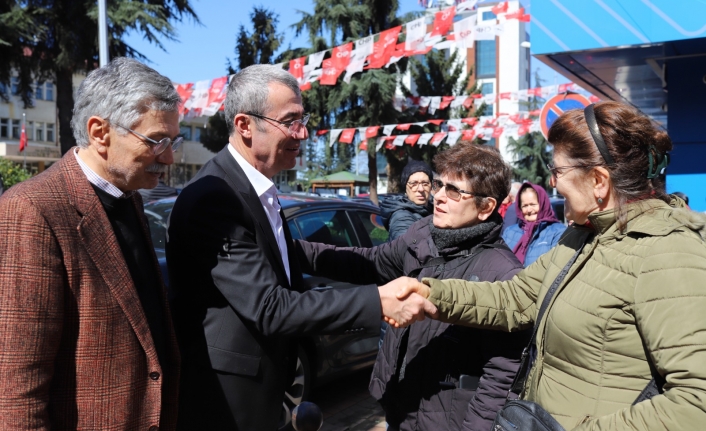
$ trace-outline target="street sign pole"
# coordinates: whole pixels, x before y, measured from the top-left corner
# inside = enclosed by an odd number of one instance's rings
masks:
[[[107,23],[106,0],[98,0],[98,12],[99,46],[99,57],[100,67],[104,66],[108,63],[109,59],[108,51],[107,28]]]

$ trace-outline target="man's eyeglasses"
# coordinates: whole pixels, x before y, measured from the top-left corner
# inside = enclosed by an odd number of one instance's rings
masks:
[[[414,181],[412,182],[407,182],[407,185],[410,189],[415,190],[421,185],[424,190],[429,190],[431,185],[431,183],[426,181]]]
[[[282,125],[287,127],[289,132],[293,137],[300,133],[306,126],[310,117],[309,113],[305,115],[300,119],[294,120],[286,122],[267,117],[263,115],[257,114],[250,112],[244,112],[244,114],[252,116],[258,118],[275,122]]]
[[[466,191],[462,190],[458,188],[454,185],[449,183],[445,184],[441,181],[436,179],[431,182],[432,194],[436,194],[443,188],[445,188],[445,192],[447,197],[456,201],[460,200],[462,194],[467,194],[472,196],[483,197],[488,197],[487,195]]]
[[[552,163],[548,163],[546,166],[551,173],[552,177],[557,178],[562,175],[566,172],[572,169],[581,168],[590,168],[595,167],[601,165],[572,165],[557,167]]]
[[[131,129],[121,125],[113,123],[116,126],[122,128],[139,137],[142,138],[144,143],[151,147],[155,155],[159,155],[163,153],[167,148],[171,146],[172,151],[176,151],[182,143],[184,139],[181,135],[173,140],[169,138],[164,138],[159,141],[154,140]]]

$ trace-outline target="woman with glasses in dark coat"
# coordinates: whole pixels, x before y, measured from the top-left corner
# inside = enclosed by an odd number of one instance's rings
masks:
[[[509,192],[511,170],[495,149],[466,142],[438,154],[433,161],[441,178],[432,181],[431,188],[434,198],[434,214],[412,224],[402,236],[391,242],[372,248],[345,248],[295,241],[298,257],[304,272],[362,284],[374,283],[382,284],[402,275],[417,277],[452,278],[489,281],[508,280],[523,267],[499,235],[503,222],[496,208]],[[369,391],[383,405],[390,430],[489,430],[497,412],[505,403],[505,397],[519,365],[519,357],[528,337],[527,332],[505,333],[462,327],[426,318],[406,329],[388,329],[376,361]]]

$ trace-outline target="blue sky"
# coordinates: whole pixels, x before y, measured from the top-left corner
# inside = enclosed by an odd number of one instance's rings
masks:
[[[128,36],[126,42],[148,57],[150,61],[149,65],[175,82],[184,83],[214,78],[226,75],[226,60],[236,58],[234,53],[236,33],[241,24],[247,29],[251,29],[250,14],[254,6],[263,6],[278,13],[279,17],[278,31],[285,33],[285,48],[290,44],[293,48],[307,46],[307,40],[305,35],[296,38],[291,25],[300,20],[301,16],[296,9],[312,12],[314,3],[310,0],[301,2],[282,0],[225,0],[191,0],[191,4],[201,22],[201,26],[189,19],[175,25],[179,41],[163,41],[166,52],[150,44],[137,34]],[[400,0],[400,15],[407,12],[424,10],[416,0]],[[556,73],[542,64],[546,86],[554,82]],[[539,61],[533,59],[532,68],[538,67]],[[559,76],[556,82],[565,82],[564,78]]]

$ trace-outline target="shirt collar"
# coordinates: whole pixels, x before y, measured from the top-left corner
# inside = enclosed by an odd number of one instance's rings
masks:
[[[259,198],[268,192],[276,195],[276,187],[272,181],[256,169],[231,145],[227,144],[228,149],[231,154],[244,172],[258,195]]]
[[[119,198],[130,198],[136,192],[132,191],[124,194],[121,190],[111,183],[103,178],[90,168],[81,158],[78,154],[78,148],[75,148],[74,154],[80,167],[90,183],[114,197]]]

